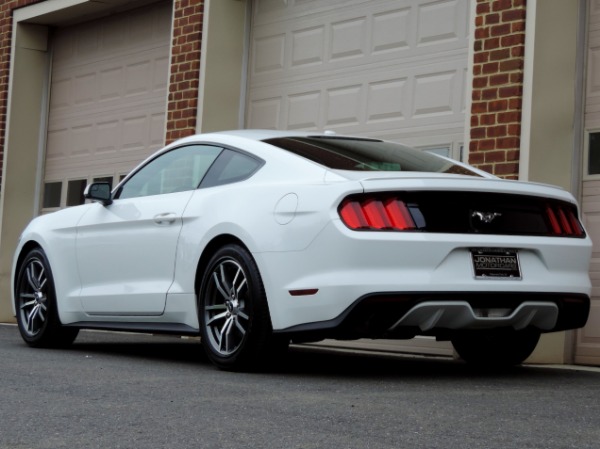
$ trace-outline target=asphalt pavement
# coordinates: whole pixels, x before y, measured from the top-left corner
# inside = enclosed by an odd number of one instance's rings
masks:
[[[499,372],[478,372],[455,360],[334,351],[295,346],[275,370],[261,373],[232,373],[219,371],[208,362],[197,339],[83,331],[71,348],[63,350],[30,349],[22,342],[15,326],[0,325],[0,449],[117,448],[262,448],[285,449],[331,448],[503,448],[600,448],[600,372],[596,370],[546,368],[526,366]]]

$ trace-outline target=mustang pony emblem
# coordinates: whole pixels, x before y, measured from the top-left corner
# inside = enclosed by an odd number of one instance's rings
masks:
[[[493,212],[486,212],[474,211],[471,215],[472,218],[477,218],[482,222],[486,224],[490,224],[494,219],[501,216],[502,215],[501,213]]]

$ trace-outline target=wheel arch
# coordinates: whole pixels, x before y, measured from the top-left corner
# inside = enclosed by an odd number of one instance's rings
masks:
[[[250,252],[248,246],[239,238],[231,234],[222,234],[212,238],[208,244],[205,247],[201,255],[196,269],[195,278],[195,293],[199,296],[200,292],[203,275],[211,258],[216,252],[220,248],[228,244],[238,244]]]
[[[14,291],[14,284],[24,260],[27,255],[31,250],[36,249],[44,250],[41,244],[34,240],[30,240],[23,244],[21,248],[14,266],[13,272],[11,276],[13,284],[13,293]]]

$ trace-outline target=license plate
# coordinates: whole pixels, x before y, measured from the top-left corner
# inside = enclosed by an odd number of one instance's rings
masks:
[[[522,279],[519,261],[518,252],[516,249],[495,248],[472,248],[471,255],[474,272],[476,279]]]

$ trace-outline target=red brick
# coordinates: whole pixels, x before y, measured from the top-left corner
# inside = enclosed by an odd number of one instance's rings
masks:
[[[484,162],[484,159],[485,153],[481,152],[471,152],[469,156],[469,163],[472,164],[479,164]]]
[[[499,64],[499,70],[502,72],[510,71],[515,70],[522,70],[523,68],[523,59],[519,58],[513,58],[513,59],[502,61]]]
[[[501,138],[497,139],[497,148],[508,149],[514,149],[519,147],[519,138],[515,137],[504,137],[506,138]]]
[[[489,14],[485,16],[485,24],[488,25],[492,25],[500,23],[500,14]]]
[[[496,140],[494,139],[487,139],[479,141],[479,150],[483,152],[495,149],[496,145]]]
[[[498,86],[507,84],[509,81],[509,74],[503,73],[495,75],[489,77],[489,85],[492,86]]]
[[[514,86],[502,87],[499,90],[499,96],[500,98],[521,97],[522,95],[522,90],[521,86],[515,85]]]
[[[512,2],[512,0],[494,0],[492,6],[492,10],[495,11],[500,11],[507,10],[513,7]]]
[[[516,34],[512,34],[499,38],[501,43],[502,48],[503,47],[510,47],[520,45],[524,45],[525,41],[525,34],[523,33],[518,33]]]
[[[505,163],[497,164],[494,167],[494,174],[501,175],[518,175],[519,164],[512,162],[509,163]]]
[[[485,138],[486,136],[486,128],[484,127],[480,127],[476,128],[472,128],[471,131],[470,135],[472,139],[478,139]]]
[[[500,48],[501,44],[501,40],[498,36],[494,38],[486,39],[484,42],[484,49],[487,50],[492,50]]]
[[[497,123],[497,115],[495,114],[483,114],[479,116],[479,123],[482,125],[488,125],[486,126],[492,125],[496,125]]]
[[[506,111],[508,108],[508,101],[506,100],[497,100],[493,101],[488,102],[488,110],[491,112],[495,112]]]
[[[497,126],[493,126],[486,128],[486,137],[490,138],[495,137],[505,137],[507,134],[507,127],[504,125],[501,125]]]
[[[499,113],[497,116],[498,123],[506,123],[506,124],[520,121],[520,113],[517,111],[508,111],[510,112]]]
[[[481,76],[479,77],[474,77],[473,82],[473,87],[476,88],[483,88],[488,86],[488,77],[486,76]]]
[[[491,63],[484,64],[482,68],[482,74],[493,74],[498,73],[500,67],[500,63],[498,62],[489,62]]]
[[[501,49],[499,50],[491,51],[490,54],[490,61],[499,61],[504,60],[510,58],[511,53],[510,49]]]
[[[486,89],[482,91],[482,99],[485,100],[494,100],[498,98],[498,91],[497,87],[492,89]]]
[[[502,24],[500,25],[492,26],[490,32],[491,36],[503,36],[507,35],[511,33],[511,25],[509,24]]]
[[[524,9],[513,9],[508,11],[504,11],[502,14],[502,21],[504,22],[521,21],[525,20],[525,18],[526,14]]]
[[[525,30],[525,21],[519,21],[515,22],[512,22],[511,27],[512,33],[517,33],[526,31]]]
[[[509,136],[520,137],[521,131],[521,125],[519,124],[509,124],[507,128],[507,135]]]
[[[476,114],[488,112],[488,103],[486,102],[481,102],[477,101],[479,102],[473,102],[472,105],[471,110],[473,114]]]
[[[497,150],[495,151],[488,151],[484,153],[484,161],[487,163],[507,162],[506,154],[506,151],[501,150]]]
[[[489,52],[484,51],[482,52],[476,52],[474,55],[474,63],[476,64],[480,64],[487,63],[489,59]]]
[[[520,150],[516,149],[514,150],[508,150],[506,153],[506,159],[508,162],[513,161],[519,161],[520,159]]]
[[[485,2],[483,3],[478,3],[476,7],[476,13],[479,15],[486,14],[490,12],[490,6],[489,2]]]

